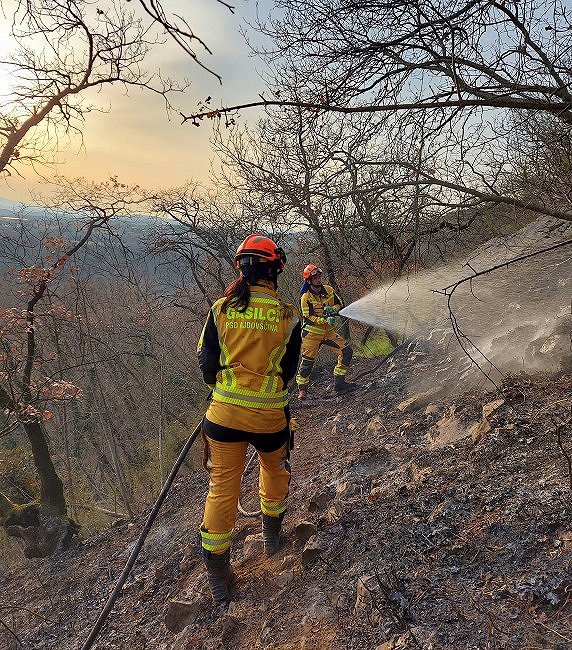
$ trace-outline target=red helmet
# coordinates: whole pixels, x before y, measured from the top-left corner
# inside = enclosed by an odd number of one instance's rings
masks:
[[[313,264],[309,264],[304,268],[303,275],[304,279],[307,280],[312,276],[313,276],[319,273],[321,274],[322,273],[322,269]]]
[[[286,261],[286,256],[282,248],[278,247],[276,243],[269,238],[259,234],[251,234],[240,244],[236,252],[234,263],[235,268],[240,268],[241,260],[248,257],[256,257],[258,262],[265,262],[274,263],[279,270],[283,269]]]

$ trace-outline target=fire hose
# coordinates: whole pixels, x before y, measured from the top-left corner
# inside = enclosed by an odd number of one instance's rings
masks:
[[[148,517],[144,527],[132,551],[116,584],[98,618],[91,630],[81,650],[89,650],[97,637],[111,611],[119,595],[122,588],[128,577],[143,546],[149,532],[176,476],[190,449],[201,431],[202,420],[194,430],[182,449]],[[261,511],[248,512],[243,509],[239,499],[238,508],[242,515],[248,517],[256,517],[260,515]],[[257,454],[254,450],[243,471],[243,477]]]
[[[262,514],[260,509],[250,512],[245,510],[242,506],[240,500],[239,496],[238,505],[238,509],[241,514],[246,517],[256,517]],[[242,479],[246,473],[257,454],[256,450],[253,450],[249,459],[244,469],[242,478],[240,479],[242,484]]]
[[[173,482],[184,460],[193,444],[201,431],[202,421],[196,427],[182,449],[169,475],[166,480],[158,497],[148,517],[144,527],[134,547],[116,584],[98,618],[91,630],[81,650],[89,650],[92,646],[112,609],[119,595],[122,588],[130,573],[149,532]]]

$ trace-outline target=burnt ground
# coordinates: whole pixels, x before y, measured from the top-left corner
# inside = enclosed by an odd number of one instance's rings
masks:
[[[511,376],[499,392],[474,391],[447,397],[444,385],[423,394],[407,394],[404,384],[420,367],[414,355],[405,349],[378,368],[379,360],[363,361],[353,367],[362,389],[341,398],[322,388],[303,404],[293,399],[292,412],[302,427],[296,432],[290,506],[285,522],[285,543],[277,555],[267,559],[254,550],[250,536],[258,532],[260,521],[239,516],[232,556],[238,580],[229,611],[213,609],[206,594],[196,535],[208,483],[204,472],[188,469],[176,482],[150,534],[132,573],[94,648],[166,650],[233,648],[373,649],[386,650],[393,648],[459,649],[468,648],[572,649],[572,562],[571,480],[572,428],[567,424],[572,403],[572,374]],[[26,560],[14,546],[1,559],[0,649],[80,648],[121,572],[145,520],[145,515],[132,524],[122,523],[43,560]],[[256,507],[255,472],[252,468],[245,475],[243,506]],[[314,384],[328,381],[323,373]]]

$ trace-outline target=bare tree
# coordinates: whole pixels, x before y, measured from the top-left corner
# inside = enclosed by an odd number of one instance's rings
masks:
[[[159,271],[164,270],[171,289],[172,298],[178,306],[183,307],[201,323],[205,313],[233,277],[234,256],[238,243],[248,234],[261,228],[267,232],[271,226],[263,211],[248,212],[232,192],[209,192],[195,185],[190,185],[156,194],[151,201],[153,213],[163,217],[150,234],[147,245],[155,260]]]
[[[476,219],[476,212],[468,210],[464,202],[438,196],[422,183],[410,185],[411,171],[404,173],[398,163],[402,160],[412,160],[429,167],[432,155],[414,146],[424,136],[409,129],[411,140],[404,139],[396,132],[393,141],[382,144],[378,135],[379,124],[370,114],[351,120],[327,113],[309,119],[298,106],[288,110],[274,111],[253,130],[233,127],[226,138],[219,133],[217,148],[222,158],[224,172],[218,180],[243,202],[246,214],[263,215],[288,235],[299,256],[318,260],[324,266],[331,282],[350,300],[384,278],[400,273],[407,264],[420,263],[422,254],[421,245],[433,240],[450,249],[454,241]],[[437,253],[435,242],[431,253]]]
[[[237,110],[254,106],[299,107],[309,120],[324,112],[352,116],[366,113],[380,116],[378,135],[381,149],[392,155],[379,156],[375,164],[395,167],[391,183],[403,190],[419,188],[432,194],[431,201],[469,209],[483,205],[507,205],[572,221],[570,207],[541,197],[521,196],[506,180],[512,170],[507,162],[508,135],[507,125],[514,112],[534,111],[550,116],[568,127],[572,122],[572,60],[571,10],[563,3],[535,0],[531,2],[470,0],[428,2],[396,0],[388,3],[285,0],[279,3],[277,16],[259,27],[273,42],[262,54],[275,69],[268,96],[253,102],[185,115],[185,119],[199,124],[201,119],[233,115]]]
[[[511,184],[510,190],[531,201],[540,196],[543,201],[572,209],[572,129],[552,116],[527,112],[515,114],[508,125],[507,137],[509,144],[506,155],[512,170],[509,180]]]
[[[113,179],[108,183],[84,189],[79,182],[71,182],[63,187],[58,207],[76,215],[79,225],[75,241],[67,242],[61,237],[48,236],[40,239],[44,248],[36,264],[15,270],[21,288],[15,297],[24,303],[20,308],[7,308],[2,311],[1,346],[2,376],[2,405],[4,412],[14,417],[24,429],[30,444],[40,484],[39,502],[41,510],[61,518],[66,518],[66,504],[62,482],[55,468],[49,448],[44,423],[53,413],[44,406],[49,401],[69,400],[79,393],[77,386],[61,377],[55,377],[45,373],[44,369],[51,356],[49,342],[42,334],[42,319],[61,315],[61,308],[50,304],[50,297],[53,293],[52,287],[70,266],[75,255],[86,246],[96,231],[109,228],[109,220],[141,202],[136,192]],[[29,509],[2,512],[5,528],[13,534],[20,536],[29,535],[21,524],[22,518],[30,518],[30,511],[38,513],[33,504]],[[26,241],[8,242],[16,254],[20,250],[27,251]],[[42,543],[38,543],[36,550],[31,550],[30,554],[40,554],[47,550]],[[43,314],[40,306],[47,301]]]
[[[171,100],[173,93],[184,91],[188,86],[187,80],[174,81],[163,77],[159,71],[147,68],[151,52],[165,45],[165,35],[174,40],[193,61],[220,79],[203,61],[197,50],[211,54],[205,40],[195,33],[184,16],[168,14],[159,0],[139,0],[138,4],[125,0],[107,4],[86,0],[1,0],[3,14],[12,18],[11,32],[15,50],[11,56],[0,63],[9,73],[13,87],[9,95],[0,98],[0,172],[7,174],[22,174],[26,166],[34,167],[51,162],[63,136],[73,132],[81,134],[84,119],[87,113],[101,108],[89,91],[120,84],[125,90],[142,89],[161,97],[168,111],[172,109]],[[232,6],[219,2],[232,12]]]
[[[162,484],[162,467],[176,455],[188,428],[204,404],[204,388],[197,369],[195,349],[203,319],[173,307],[174,296],[164,277],[158,276],[150,260],[138,257],[143,250],[142,233],[152,222],[151,217],[129,216],[129,211],[150,211],[145,195],[112,179],[102,186],[76,181],[67,182],[48,217],[23,221],[20,228],[6,229],[0,242],[1,262],[9,262],[13,270],[1,287],[0,304],[8,307],[2,311],[2,387],[7,420],[0,434],[9,436],[10,445],[26,448],[13,424],[24,426],[31,417],[40,423],[56,480],[64,479],[59,495],[83,525],[92,528],[94,511],[100,518],[136,512]],[[35,304],[33,315],[35,350],[29,403],[22,402],[20,374],[26,355],[27,310],[16,307],[29,293],[21,278],[44,274],[46,265],[57,264],[74,241],[77,246],[94,224],[90,237],[48,280],[42,298]],[[36,512],[33,505],[14,509],[8,499],[0,499],[8,527],[13,534],[24,533],[13,512]],[[29,555],[51,550],[29,545]],[[11,489],[8,494],[20,504],[23,498]],[[50,507],[42,495],[41,515]],[[174,265],[169,271],[175,278],[179,271]],[[90,515],[81,514],[88,507]]]

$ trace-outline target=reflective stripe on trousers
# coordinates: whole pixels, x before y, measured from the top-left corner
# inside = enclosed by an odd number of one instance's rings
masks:
[[[304,332],[302,340],[302,356],[296,381],[299,386],[308,386],[309,380],[318,351],[323,346],[327,347],[337,353],[338,359],[333,372],[334,376],[344,376],[347,372],[353,355],[353,351],[348,342],[338,333],[331,330],[324,335],[320,335],[310,332]]]
[[[246,458],[247,442],[220,442],[206,437],[207,465],[210,477],[208,494],[206,500],[203,521],[201,527],[202,546],[216,554],[223,553],[231,544],[231,536],[235,525],[241,480]],[[288,442],[274,452],[258,452],[260,468],[259,481],[259,493],[262,512],[276,516],[286,511],[290,477]]]

